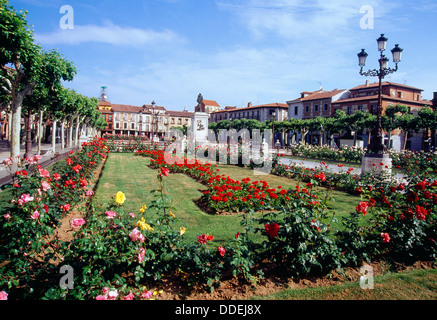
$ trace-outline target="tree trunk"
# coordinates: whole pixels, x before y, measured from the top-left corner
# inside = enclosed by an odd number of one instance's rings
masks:
[[[52,129],[52,151],[54,155],[56,151],[56,134],[57,124],[57,120],[55,119],[53,120]]]
[[[73,122],[74,118],[71,118],[71,120],[69,122],[68,140],[68,147],[71,148],[73,147]]]
[[[19,94],[12,105],[12,115],[11,138],[11,145],[10,154],[12,158],[13,163],[15,164],[19,163],[20,153],[20,144],[21,122],[21,115],[22,103],[24,95]]]
[[[42,124],[43,112],[40,108],[39,112],[39,116],[37,130],[37,154],[40,155],[41,153],[41,140],[43,131]]]
[[[66,119],[65,116],[62,120],[61,125],[61,150],[65,149],[65,125]]]
[[[74,145],[77,146],[78,144],[79,131],[80,123],[81,123],[80,116],[77,116],[76,119],[76,127],[75,134]]]
[[[403,149],[401,150],[405,150],[406,148],[408,137],[408,131],[405,131],[404,140]]]
[[[26,132],[25,151],[25,157],[31,157],[32,155],[32,139],[31,135],[32,127],[32,115],[30,110],[29,112],[26,119],[25,134]]]

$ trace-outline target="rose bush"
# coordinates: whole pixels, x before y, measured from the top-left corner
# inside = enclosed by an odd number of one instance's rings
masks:
[[[42,274],[54,268],[52,261],[60,258],[63,244],[54,234],[55,229],[59,227],[62,219],[69,211],[72,206],[86,199],[86,193],[85,188],[92,177],[97,166],[106,156],[108,151],[102,140],[97,139],[92,142],[83,144],[80,151],[70,153],[68,158],[55,164],[50,172],[38,165],[39,158],[25,159],[25,165],[23,169],[13,173],[13,183],[9,186],[12,194],[11,204],[0,218],[0,271],[0,287],[12,288],[19,285],[26,296],[31,296],[34,290],[30,284]]]

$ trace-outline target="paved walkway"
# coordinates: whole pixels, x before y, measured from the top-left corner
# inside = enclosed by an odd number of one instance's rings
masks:
[[[71,148],[66,148],[61,151],[61,144],[56,144],[56,155],[51,152],[51,143],[41,143],[41,159],[39,163],[41,166],[45,167],[50,165],[58,160],[66,157],[68,152],[74,149],[77,149],[77,147]],[[8,169],[2,164],[3,160],[10,158],[10,151],[9,142],[6,140],[0,140],[0,187],[11,182],[12,178]],[[32,145],[32,153],[33,155],[37,154],[37,144]],[[25,146],[21,144],[21,156],[25,155]],[[13,172],[21,169],[19,168],[13,168]],[[50,150],[49,152],[46,151]]]

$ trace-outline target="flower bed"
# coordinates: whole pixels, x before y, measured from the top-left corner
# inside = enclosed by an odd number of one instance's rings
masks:
[[[152,157],[152,164],[157,170],[158,187],[152,191],[157,196],[149,207],[143,206],[136,212],[126,212],[123,205],[130,199],[120,191],[108,207],[89,206],[84,208],[83,217],[72,217],[70,223],[75,236],[67,243],[53,237],[55,227],[75,204],[86,196],[84,188],[98,162],[104,159],[108,150],[102,140],[83,145],[83,149],[55,167],[51,173],[38,167],[32,176],[25,172],[17,172],[14,199],[11,210],[1,218],[2,262],[0,266],[0,292],[3,297],[8,294],[13,298],[86,299],[112,300],[119,299],[149,299],[161,296],[157,280],[168,279],[185,284],[188,288],[214,290],[224,278],[231,276],[255,285],[262,275],[267,264],[285,277],[328,273],[336,269],[382,258],[400,261],[436,258],[437,215],[437,181],[421,177],[405,185],[361,186],[362,201],[358,203],[355,211],[343,217],[334,228],[334,217],[328,209],[328,195],[313,188],[326,180],[326,174],[312,171],[310,181],[293,189],[272,188],[262,181],[237,180],[216,174],[215,167],[207,162],[183,159],[171,165],[166,163],[164,154],[157,150],[143,150],[135,154]],[[205,183],[208,192],[204,194],[215,211],[242,210],[241,221],[245,231],[228,243],[215,244],[214,233],[199,234],[195,244],[185,244],[182,240],[187,228],[176,226],[177,212],[172,206],[165,183],[167,175],[180,171]],[[41,281],[46,274],[51,280],[62,264],[74,269],[74,284],[71,288],[60,286],[58,281]],[[150,209],[157,213],[146,220],[144,213]],[[58,263],[48,262],[52,256]]]
[[[392,161],[393,168],[399,169],[408,175],[420,175],[425,173],[428,175],[437,175],[437,155],[433,152],[421,152],[406,150],[399,152],[393,150],[389,150],[390,157]],[[324,160],[339,161],[354,163],[361,163],[365,151],[360,148],[352,147],[332,148],[328,146],[296,145],[291,145],[290,149],[292,156],[303,158],[307,158]]]
[[[28,158],[26,167],[22,170],[16,172],[13,177],[11,206],[0,218],[0,241],[1,245],[0,254],[0,287],[11,288],[15,286],[26,287],[44,273],[53,268],[52,261],[60,258],[62,242],[55,237],[55,231],[60,225],[62,218],[67,215],[76,204],[91,196],[92,192],[86,190],[89,180],[93,177],[94,171],[102,160],[106,157],[108,150],[102,140],[95,140],[90,143],[83,143],[80,152],[71,152],[66,160],[60,161],[53,166],[52,172],[42,168],[38,164],[39,157]],[[10,165],[6,159],[5,165]]]

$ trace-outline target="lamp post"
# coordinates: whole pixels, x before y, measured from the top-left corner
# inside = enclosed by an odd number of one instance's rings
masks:
[[[276,113],[274,110],[272,113],[273,118],[272,131],[272,147],[273,149],[275,145],[274,141],[275,133],[275,123]]]
[[[382,115],[383,111],[382,100],[382,81],[386,75],[396,72],[398,69],[398,64],[401,60],[403,49],[401,49],[397,43],[391,51],[393,56],[393,62],[396,64],[394,69],[388,67],[389,59],[383,54],[386,49],[388,39],[383,34],[377,39],[378,49],[380,53],[379,64],[379,69],[375,69],[364,72],[363,69],[366,64],[366,60],[368,56],[364,48],[358,55],[360,70],[360,75],[368,77],[370,76],[374,77],[378,77],[379,81],[378,100],[378,104],[376,113],[377,119],[376,125],[372,131],[370,142],[368,146],[368,150],[363,159],[363,171],[368,171],[369,167],[369,162],[374,161],[379,158],[380,159],[389,158],[383,143],[382,132]],[[387,163],[390,160],[385,159]],[[372,162],[370,166],[374,166]]]
[[[155,129],[154,131],[155,114],[155,105],[156,105],[155,101],[152,101],[151,105],[152,107],[152,133],[151,140],[153,144],[154,140],[154,133]]]

